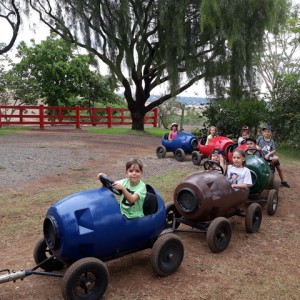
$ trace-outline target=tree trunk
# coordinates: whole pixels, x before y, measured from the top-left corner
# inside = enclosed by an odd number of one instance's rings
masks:
[[[136,107],[134,107],[129,111],[131,111],[132,123],[132,130],[144,131],[144,117],[145,113],[139,111],[138,112]]]

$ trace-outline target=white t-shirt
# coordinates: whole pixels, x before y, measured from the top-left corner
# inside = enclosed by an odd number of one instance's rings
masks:
[[[227,174],[228,182],[229,180],[230,184],[246,184],[249,186],[253,185],[252,184],[252,179],[250,170],[246,167],[244,167],[238,168],[232,165],[229,165],[228,167]]]

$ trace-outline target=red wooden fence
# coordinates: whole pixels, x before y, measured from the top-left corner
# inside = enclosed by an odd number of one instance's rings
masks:
[[[38,125],[40,129],[44,129],[46,125],[75,125],[78,130],[83,125],[105,125],[110,128],[114,125],[128,125],[132,124],[131,116],[128,109],[107,107],[108,108],[87,108],[78,106],[74,107],[46,106],[42,105],[36,106],[0,106],[0,128],[4,125]],[[152,127],[157,127],[158,115],[158,109],[156,108],[146,114],[144,118],[144,124],[149,124],[154,126]]]

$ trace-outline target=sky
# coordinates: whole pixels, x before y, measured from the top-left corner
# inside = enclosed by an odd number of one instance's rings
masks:
[[[29,43],[32,38],[38,43],[45,39],[49,34],[49,28],[41,22],[38,21],[37,14],[35,21],[37,25],[33,28],[29,28],[29,24],[23,23],[22,22],[18,36],[13,48],[9,53],[9,56],[13,59],[16,52],[16,48],[18,44],[22,41]],[[190,88],[180,94],[182,96],[197,97],[206,97],[205,93],[204,82],[200,81],[196,84],[195,84]],[[0,42],[9,42],[11,35],[11,29],[6,22],[0,22],[0,31],[1,33],[0,38]],[[156,94],[162,94],[166,92],[161,88],[153,91]],[[300,4],[300,0],[292,0],[292,4]]]

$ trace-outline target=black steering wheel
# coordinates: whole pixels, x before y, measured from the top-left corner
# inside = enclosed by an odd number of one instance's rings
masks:
[[[107,188],[112,192],[117,195],[119,196],[123,193],[119,190],[118,190],[112,186],[114,182],[114,181],[105,176],[101,175],[99,179],[103,185],[103,186]]]
[[[224,170],[222,166],[221,167],[220,163],[213,160],[206,160],[204,164],[204,169],[207,170],[212,170],[220,172],[222,174],[224,174]]]
[[[252,155],[250,154],[255,155],[257,153],[259,153],[259,157],[264,158],[264,154],[259,150],[256,148],[249,148],[245,150],[245,154],[248,155]],[[250,151],[254,151],[253,153],[249,153],[249,149]]]

